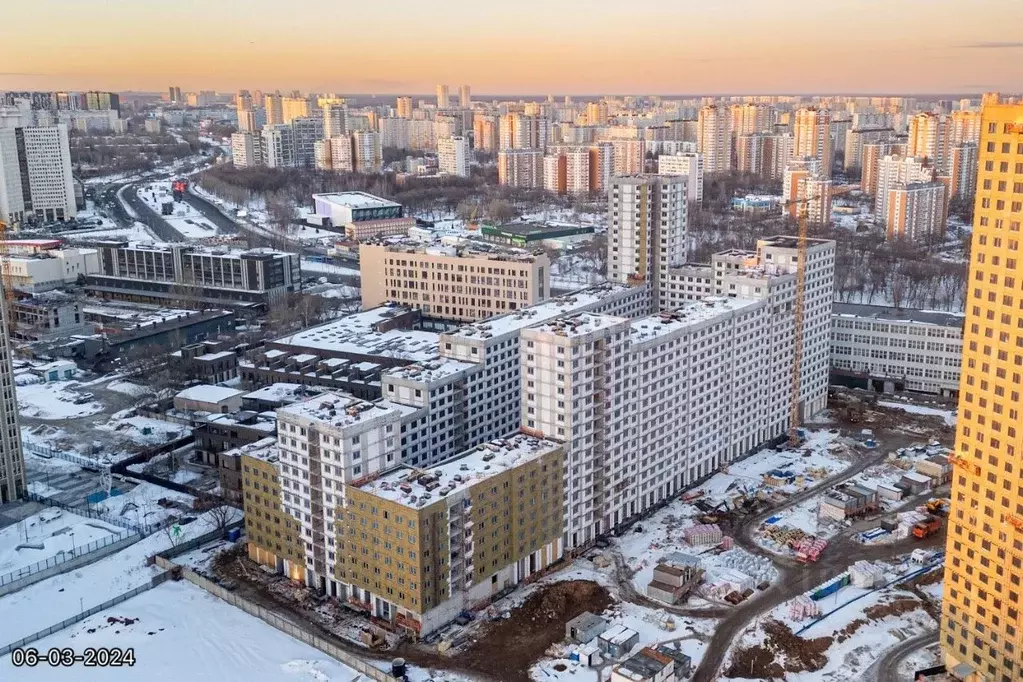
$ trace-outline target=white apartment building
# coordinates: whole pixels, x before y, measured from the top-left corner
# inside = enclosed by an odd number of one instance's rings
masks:
[[[19,413],[12,364],[7,305],[0,305],[0,505],[25,497],[27,484],[19,421]]]
[[[947,189],[945,184],[940,182],[902,184],[889,190],[887,205],[886,230],[889,239],[904,239],[924,243],[937,243],[943,240],[945,232],[946,214],[945,210]]]
[[[886,224],[888,215],[888,203],[890,196],[890,190],[910,184],[921,183],[929,183],[935,180],[934,169],[924,159],[888,154],[878,164],[874,213],[875,221],[879,224]]]
[[[331,165],[332,170],[339,172],[353,172],[354,166],[352,140],[349,136],[332,137],[329,141]]]
[[[459,103],[462,108],[471,108],[471,93],[470,86],[466,84],[460,85],[459,93],[460,101]]]
[[[698,153],[679,153],[670,155],[659,155],[658,160],[658,175],[680,175],[687,177],[687,190],[689,203],[702,203],[704,183],[704,160],[702,155]]]
[[[403,117],[386,117],[380,119],[380,124],[381,146],[385,148],[406,149],[410,149],[410,135],[411,121]]]
[[[636,175],[644,173],[645,167],[645,141],[636,139],[616,139],[611,142],[614,155],[613,167],[615,175],[620,176]]]
[[[608,275],[611,282],[624,283],[650,282],[656,308],[660,308],[659,298],[667,282],[669,268],[683,265],[686,261],[686,233],[688,221],[687,179],[681,176],[646,175],[642,176],[612,178],[609,188]]]
[[[538,149],[503,149],[498,154],[498,170],[499,184],[525,188],[538,188],[543,187],[543,152]]]
[[[453,175],[461,177],[469,177],[469,141],[467,137],[459,136],[438,139],[437,145],[438,159],[438,167],[441,174]]]
[[[806,158],[814,158],[820,163],[820,175],[826,179],[831,177],[832,155],[831,129],[830,131],[831,115],[829,110],[811,107],[798,110],[795,115],[793,134],[794,144],[793,157],[797,159]]]
[[[835,303],[832,318],[831,364],[832,382],[887,393],[900,392],[904,390],[952,396],[958,395],[962,360],[964,315],[880,306]]]
[[[436,146],[435,123],[430,120],[413,119],[409,123],[409,148],[418,151],[433,150]]]
[[[32,219],[43,221],[63,221],[77,216],[67,127],[63,124],[41,127],[23,127],[0,129],[0,218],[13,224]]]
[[[318,170],[332,170],[331,143],[329,139],[321,139],[314,142],[314,167]]]
[[[340,103],[332,103],[328,102],[322,106],[323,122],[323,135],[325,139],[329,139],[340,136],[345,135],[347,131],[346,121],[347,117],[347,105]]]
[[[336,556],[335,510],[344,503],[346,486],[395,467],[402,462],[401,434],[403,424],[407,426],[418,420],[419,413],[416,409],[384,401],[371,403],[343,394],[327,393],[277,409],[277,439],[280,461],[280,479],[284,510],[301,524],[301,533],[306,549],[306,575],[308,584],[334,595],[339,593],[334,581]]]
[[[263,165],[262,143],[263,137],[259,133],[247,132],[235,132],[231,136],[232,161],[235,167],[243,168]]]
[[[406,96],[402,96],[397,98],[396,103],[396,115],[401,118],[408,119],[412,119],[413,103],[412,97]]]
[[[11,278],[15,288],[26,292],[37,293],[75,284],[80,276],[96,274],[100,269],[98,250],[89,248],[56,248],[43,250],[30,254],[13,254],[9,257]]]
[[[382,168],[382,147],[379,133],[368,131],[354,131],[352,138],[352,144],[354,168],[357,172],[368,173],[380,172]]]
[[[290,125],[282,124],[268,124],[262,128],[262,151],[265,165],[272,168],[295,167],[295,146],[294,131]]]
[[[705,160],[705,168],[708,173],[721,173],[728,172],[731,168],[732,147],[730,126],[731,118],[727,107],[720,105],[710,105],[701,108],[699,112],[697,140],[698,151],[702,154]]]

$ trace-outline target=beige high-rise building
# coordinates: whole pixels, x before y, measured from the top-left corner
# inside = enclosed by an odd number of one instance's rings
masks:
[[[567,145],[550,148],[548,155],[544,159],[544,188],[555,194],[585,195],[591,191],[590,184],[590,149],[586,147],[578,147]]]
[[[833,185],[831,180],[823,177],[819,160],[812,158],[792,160],[783,174],[783,199],[782,214],[793,220],[805,215],[810,225],[826,225],[830,223],[832,213]]]
[[[474,143],[475,149],[492,154],[497,152],[499,148],[499,121],[496,115],[480,113],[478,112],[473,115],[473,123]]]
[[[831,115],[829,110],[810,107],[801,109],[796,112],[793,130],[794,147],[793,154],[794,159],[815,158],[820,164],[820,173],[823,178],[831,178],[832,151],[830,127]]]
[[[978,144],[980,139],[981,129],[981,111],[955,111],[950,116],[950,128],[949,132],[950,140],[950,145],[954,146],[966,143]]]
[[[886,224],[886,232],[889,239],[905,239],[916,242],[928,244],[940,242],[944,236],[946,216],[946,185],[940,182],[902,184],[888,191]]]
[[[353,161],[356,171],[364,173],[379,173],[382,167],[382,147],[379,133],[370,131],[356,131],[352,136]]]
[[[955,198],[972,200],[976,190],[976,184],[978,169],[978,146],[974,143],[962,143],[951,148],[948,173],[949,181],[949,199]]]
[[[774,122],[774,111],[771,105],[748,103],[740,105],[733,105],[729,110],[731,121],[731,133],[733,137],[763,132],[771,130]]]
[[[464,84],[459,87],[459,103],[461,108],[471,108],[471,94],[470,85]]]
[[[278,91],[277,93],[265,95],[264,106],[266,117],[265,125],[275,125],[284,123],[283,106],[282,97]]]
[[[589,102],[586,106],[586,123],[589,125],[597,125],[606,126],[609,121],[609,111],[608,104],[603,101],[598,102]]]
[[[1023,308],[1019,307],[1018,250],[1023,207],[1023,105],[999,104],[995,96],[987,95],[982,106],[977,196],[975,206],[966,315],[950,513],[948,519],[940,640],[947,670],[957,678],[970,682],[1017,682],[1023,672],[1023,616],[1019,602],[1023,572],[1023,494],[1020,488],[1020,457],[1023,452],[1023,432],[1021,388],[1023,384]]]
[[[710,105],[701,108],[699,112],[697,140],[698,151],[704,156],[705,164],[706,173],[724,173],[731,170],[732,154],[731,146],[730,115],[727,107],[720,105]]]
[[[262,138],[260,133],[246,132],[236,132],[231,135],[232,155],[232,161],[235,167],[251,167],[263,165]]]
[[[398,118],[412,119],[413,103],[412,97],[406,96],[397,97],[396,106],[396,114]]]
[[[325,103],[322,107],[323,118],[324,138],[328,139],[346,134],[347,130],[346,120],[347,116],[347,108],[345,104],[329,103]]]
[[[7,306],[0,302],[0,379],[0,446],[0,505],[25,497],[27,488],[26,477],[19,422],[18,405],[15,390],[7,313]]]
[[[533,254],[494,247],[490,250],[434,245],[417,244],[361,244],[359,256],[362,302],[366,310],[389,302],[420,309],[425,317],[462,322],[471,322],[509,313],[545,300],[550,296],[550,259],[542,252]]]
[[[886,224],[888,213],[888,202],[890,190],[903,185],[934,182],[936,178],[935,169],[922,158],[902,157],[894,155],[887,155],[879,163],[875,195],[875,223]]]
[[[589,184],[591,192],[605,192],[609,181],[614,173],[614,152],[612,144],[607,142],[599,142],[589,147],[589,167],[590,177]]]
[[[543,152],[538,149],[503,149],[498,154],[498,172],[499,184],[525,188],[541,188],[543,184]]]
[[[443,109],[449,107],[449,85],[440,84],[436,86],[436,103],[438,109]]]
[[[468,137],[460,136],[451,136],[438,139],[437,145],[438,161],[438,171],[442,174],[469,177],[470,173],[470,150]]]
[[[951,141],[949,119],[943,115],[928,113],[921,113],[909,119],[908,126],[907,156],[925,159],[941,173],[945,173],[949,150],[949,145]]]
[[[297,118],[309,117],[310,107],[310,103],[308,98],[304,97],[286,97],[281,100],[282,118],[284,123],[290,124]]]
[[[612,142],[614,153],[614,173],[618,176],[634,175],[643,173],[645,169],[645,143],[641,140],[615,140]]]
[[[499,141],[500,149],[535,149],[544,150],[548,146],[550,133],[548,120],[540,116],[522,114],[515,111],[501,116],[499,120]]]

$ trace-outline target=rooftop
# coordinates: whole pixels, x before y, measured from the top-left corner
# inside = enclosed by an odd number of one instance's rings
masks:
[[[408,312],[407,308],[382,306],[351,315],[277,339],[273,343],[334,352],[375,356],[386,356],[415,362],[433,359],[438,355],[438,333],[405,329],[397,329],[381,332],[376,331],[376,325]]]
[[[234,397],[243,395],[244,391],[213,385],[198,385],[186,389],[178,393],[175,397],[187,400],[212,403],[217,403]]]
[[[771,247],[795,249],[798,247],[798,237],[789,235],[776,235],[778,236],[769,237],[759,240],[758,246],[767,246]],[[808,247],[819,246],[834,242],[832,240],[807,238],[806,241]]]
[[[315,387],[307,387],[299,384],[283,383],[275,383],[247,393],[242,397],[246,399],[276,402],[294,402],[306,397],[307,392],[315,392]]]
[[[219,351],[221,352],[207,353],[195,357],[196,360],[205,361],[213,361],[236,355],[236,353],[232,351]]]
[[[511,314],[491,318],[484,321],[468,324],[444,336],[454,338],[469,339],[489,338],[502,335],[540,324],[557,317],[575,312],[580,312],[596,304],[606,297],[628,291],[633,288],[626,285],[605,283],[561,297],[553,298]]]
[[[961,329],[964,324],[965,314],[959,313],[913,309],[874,305],[844,303],[834,302],[833,307],[833,316],[870,318],[880,320],[921,323]]]
[[[426,383],[430,383],[459,373],[475,367],[475,364],[446,358],[438,359],[390,369],[383,371],[386,375],[405,380]]]
[[[250,411],[243,411],[233,414],[212,414],[207,417],[206,421],[210,423],[216,423],[220,425],[231,426],[238,426],[264,432],[268,434],[273,434],[276,429],[276,421],[274,413],[271,412],[269,417],[263,415],[266,413],[257,413]]]
[[[237,249],[231,249],[224,247],[210,247],[184,244],[159,243],[135,241],[104,241],[96,243],[101,248],[117,248],[155,252],[171,252],[177,249],[185,253],[235,259],[242,258],[276,257],[281,256],[294,256],[294,254],[269,248]]]
[[[633,656],[627,659],[617,666],[616,670],[624,676],[630,679],[639,681],[644,680],[651,680],[667,666],[672,663],[672,658],[648,648],[644,648]]]
[[[308,419],[333,428],[340,429],[351,427],[378,417],[391,416],[397,417],[414,411],[417,409],[385,401],[369,402],[344,393],[324,393],[278,409],[278,416]]]
[[[505,439],[500,439],[484,444],[433,467],[426,473],[419,469],[404,466],[400,467],[358,486],[362,490],[378,497],[396,502],[409,507],[419,508],[452,493],[464,490],[487,478],[510,470],[558,449],[563,446],[555,442],[536,438],[522,434],[517,434]]]
[[[548,333],[571,338],[581,336],[622,323],[627,322],[626,318],[607,315],[584,313],[580,313],[558,318],[531,328],[536,331]]]
[[[348,192],[314,194],[312,198],[321,200],[333,204],[352,209],[394,207],[401,204],[360,191],[352,191]]]
[[[452,245],[441,240],[437,240],[427,243],[405,237],[382,237],[369,242],[373,245],[385,247],[388,252],[464,258],[479,258],[495,260],[512,260],[526,262],[532,262],[537,255],[526,250],[512,248],[484,242],[472,241],[464,241],[457,245]]]
[[[711,296],[698,301],[686,302],[674,311],[635,320],[632,322],[631,339],[634,343],[645,341],[712,320],[717,317],[761,305],[761,301],[753,299],[722,297]]]
[[[253,443],[247,444],[223,453],[225,455],[244,455],[270,462],[276,462],[279,457],[279,452],[276,438],[272,436],[268,436]]]

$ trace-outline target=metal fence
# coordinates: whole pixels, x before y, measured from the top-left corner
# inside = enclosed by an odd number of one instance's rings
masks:
[[[168,520],[152,524],[136,524],[122,518],[86,507],[81,507],[64,503],[56,499],[43,496],[29,491],[28,498],[39,503],[60,508],[79,515],[98,520],[148,536],[169,524]]]
[[[74,453],[66,452],[37,444],[23,439],[22,444],[24,450],[33,454],[46,458],[54,458],[73,463],[84,468],[99,469],[109,468],[110,464],[105,464],[96,459],[85,457]]]
[[[70,552],[62,551],[56,555],[47,559],[0,576],[0,587],[32,575],[41,571],[85,556],[113,544],[119,543],[134,537],[141,539],[140,533],[133,532],[123,532],[105,537],[87,544],[74,547]]]
[[[15,649],[39,640],[74,624],[123,602],[166,581],[168,573],[164,572],[154,578],[148,583],[141,585],[99,605],[90,608],[76,615],[0,648],[0,656],[5,656]]]
[[[275,613],[224,589],[186,567],[181,567],[181,573],[183,578],[222,600],[256,617],[280,631],[328,655],[372,680],[380,682],[395,682],[395,678],[385,671],[378,668],[361,658],[335,645],[323,638],[310,633]],[[157,565],[163,568],[171,568],[177,565],[162,557],[157,557]]]

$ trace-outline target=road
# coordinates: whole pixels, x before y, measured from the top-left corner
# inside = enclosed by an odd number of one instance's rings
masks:
[[[756,618],[783,603],[841,574],[856,560],[887,560],[906,553],[913,548],[936,548],[944,546],[944,531],[929,538],[916,541],[908,548],[904,542],[893,545],[865,546],[852,539],[850,532],[832,539],[819,562],[805,565],[765,550],[753,541],[752,534],[766,518],[806,500],[828,488],[849,479],[885,458],[888,448],[883,451],[872,452],[848,469],[790,498],[785,504],[744,519],[733,531],[734,543],[751,553],[770,558],[779,571],[779,579],[759,596],[729,610],[723,620],[718,624],[707,651],[692,678],[693,682],[713,682],[735,637]]]
[[[220,211],[215,205],[193,192],[190,187],[188,192],[184,194],[184,201],[198,211],[206,218],[216,226],[219,234],[235,234],[239,232],[239,224]]]
[[[138,220],[147,226],[159,239],[169,242],[182,242],[186,241],[185,237],[168,223],[162,216],[152,209],[137,196],[138,183],[131,183],[118,192],[119,197],[138,215]]]
[[[866,682],[904,682],[905,678],[899,676],[898,669],[904,659],[914,652],[938,642],[939,635],[936,630],[908,639],[889,651],[866,671],[864,678]]]

